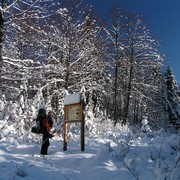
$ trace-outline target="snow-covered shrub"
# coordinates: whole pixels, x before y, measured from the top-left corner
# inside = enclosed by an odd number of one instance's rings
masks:
[[[170,176],[169,167],[167,163],[159,159],[158,158],[156,165],[155,172],[157,180],[158,179],[169,179]]]
[[[180,151],[178,152],[177,153],[177,154],[175,158],[175,165],[171,173],[170,180],[179,180],[180,178]]]
[[[148,125],[148,120],[147,119],[143,119],[142,122],[141,131],[145,133],[151,132],[151,129],[149,123]]]

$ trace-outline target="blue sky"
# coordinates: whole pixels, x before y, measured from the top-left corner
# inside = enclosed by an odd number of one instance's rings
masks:
[[[83,2],[93,5],[98,14],[103,15],[108,13],[110,8],[114,5],[118,5],[120,8],[129,12],[136,13],[140,13],[144,15],[147,19],[148,24],[150,25],[151,31],[155,34],[158,39],[159,40],[163,42],[162,53],[166,54],[166,59],[167,63],[173,70],[173,72],[178,84],[180,85],[180,54],[179,56],[180,50],[180,0],[83,0]]]

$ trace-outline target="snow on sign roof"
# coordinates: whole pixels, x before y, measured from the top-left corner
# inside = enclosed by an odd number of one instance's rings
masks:
[[[66,105],[80,103],[80,96],[81,98],[79,91],[78,93],[66,95],[64,99],[64,105]]]

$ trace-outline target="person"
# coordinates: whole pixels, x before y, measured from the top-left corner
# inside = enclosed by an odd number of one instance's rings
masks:
[[[43,135],[42,140],[41,150],[40,154],[43,156],[47,155],[48,151],[48,147],[50,146],[49,138],[52,138],[52,135],[50,133],[51,129],[51,125],[49,124],[48,119],[46,114],[46,110],[43,108],[39,110],[37,118],[37,121],[40,121],[41,131]]]
[[[49,111],[47,116],[48,120],[48,122],[51,128],[53,127],[53,120],[52,119],[53,115],[52,111]]]

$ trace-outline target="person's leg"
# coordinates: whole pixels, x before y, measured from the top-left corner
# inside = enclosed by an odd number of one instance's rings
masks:
[[[44,151],[46,156],[48,152],[48,148],[50,144],[49,142],[49,138],[47,136],[44,146]]]
[[[48,154],[48,148],[50,144],[49,142],[49,138],[48,136],[46,143],[46,154]]]
[[[48,139],[46,135],[47,134],[43,134],[42,142],[41,149],[41,154],[43,155],[47,155],[47,143]]]
[[[48,148],[50,144],[49,142],[49,138],[47,134],[44,134],[43,137],[43,142],[41,148],[41,154],[43,155],[47,155]]]

